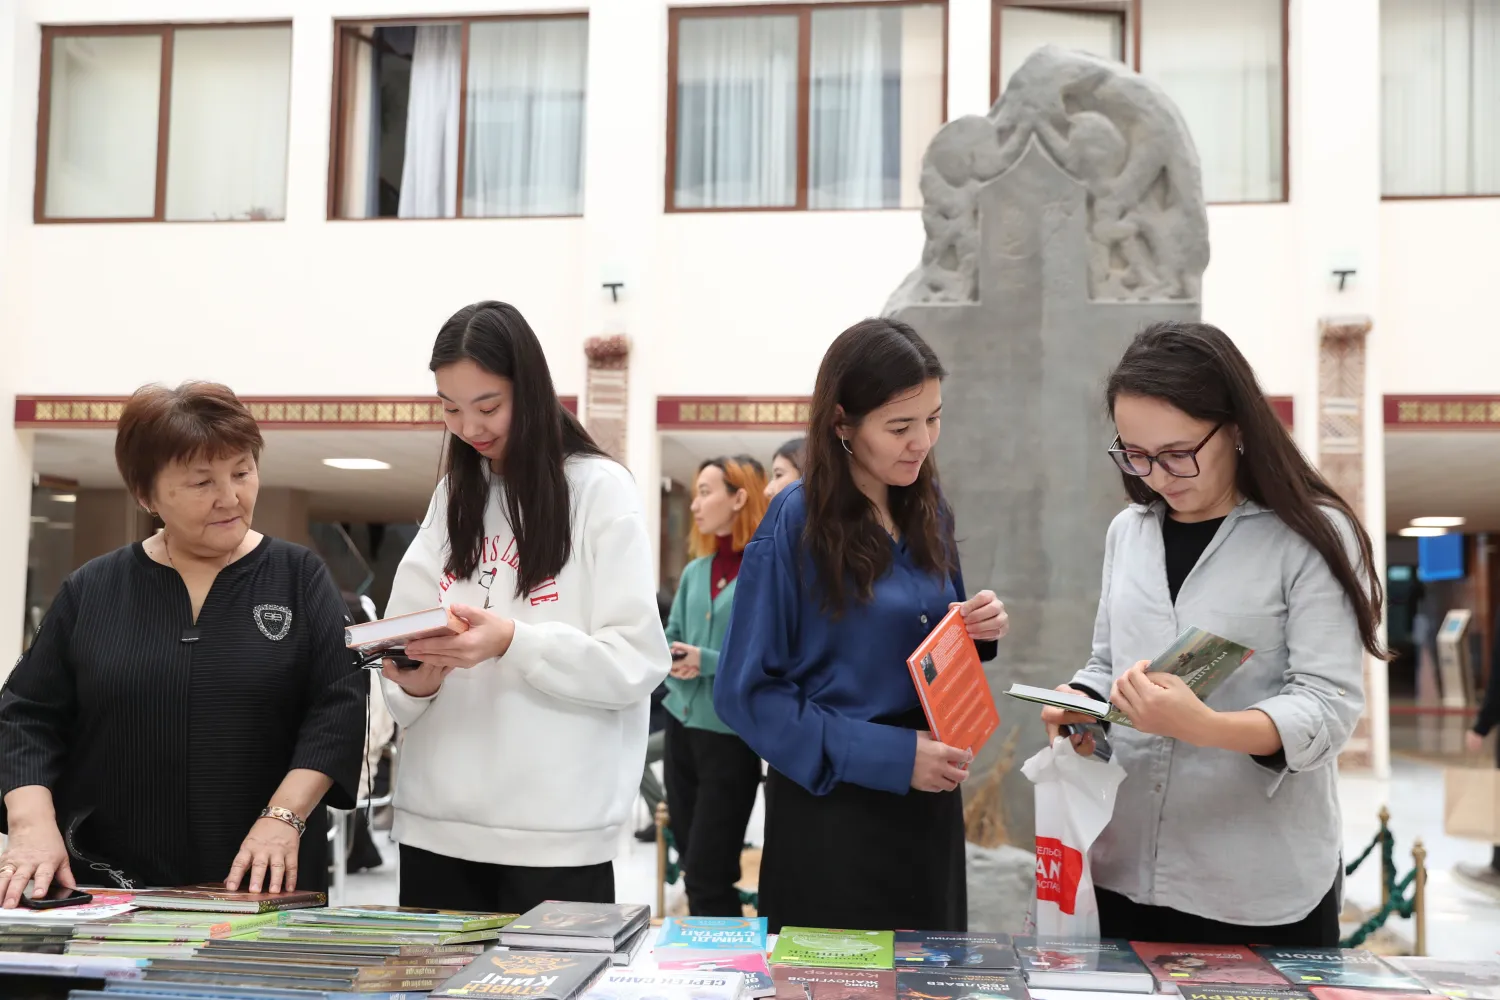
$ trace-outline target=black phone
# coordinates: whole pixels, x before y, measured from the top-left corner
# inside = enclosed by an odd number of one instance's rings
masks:
[[[421,666],[421,662],[408,657],[402,652],[393,651],[388,652],[386,658],[391,660],[398,670],[405,671],[414,670]]]
[[[682,660],[686,658],[688,654],[686,650],[679,649],[671,651],[671,658],[674,662]]]
[[[50,909],[92,903],[92,895],[82,890],[65,886],[54,881],[45,897],[40,899],[31,898],[30,893],[32,887],[29,883],[26,890],[22,893],[21,902],[23,906],[34,909]]]

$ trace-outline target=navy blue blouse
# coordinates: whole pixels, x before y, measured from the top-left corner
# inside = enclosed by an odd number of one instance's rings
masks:
[[[775,769],[816,795],[828,794],[840,781],[903,795],[910,787],[917,741],[913,730],[879,722],[920,708],[906,660],[948,611],[950,604],[966,599],[961,573],[942,578],[914,565],[904,546],[893,542],[893,565],[875,584],[871,602],[849,606],[837,621],[822,610],[815,568],[801,541],[807,513],[800,481],[778,494],[743,556],[732,617],[720,655],[713,704],[722,720]],[[981,658],[994,658],[994,643],[980,646]]]

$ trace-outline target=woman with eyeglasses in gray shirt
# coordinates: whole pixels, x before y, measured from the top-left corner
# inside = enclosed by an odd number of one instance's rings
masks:
[[[1387,656],[1378,635],[1383,591],[1374,575],[1371,540],[1348,505],[1303,457],[1269,404],[1245,358],[1223,332],[1207,324],[1167,323],[1151,326],[1134,340],[1107,383],[1107,401],[1119,435],[1111,450],[1132,503],[1109,527],[1092,656],[1067,686],[1116,704],[1135,724],[1110,733],[1114,754],[1126,771],[1111,823],[1090,851],[1103,936],[1160,942],[1326,946],[1337,945],[1342,865],[1336,762],[1363,711],[1363,658]],[[1145,667],[1188,626],[1198,626],[1256,651],[1204,703],[1175,675],[1147,673]],[[1053,737],[1061,725],[1093,720],[1049,707],[1042,715]],[[1078,752],[1092,753],[1091,737],[1073,736]]]

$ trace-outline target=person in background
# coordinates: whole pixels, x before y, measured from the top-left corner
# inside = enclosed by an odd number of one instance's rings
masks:
[[[731,457],[733,461],[739,464],[763,483],[767,480],[766,470],[762,463],[752,455],[746,453],[742,453]]]
[[[646,747],[650,695],[668,672],[670,657],[656,608],[652,548],[635,483],[624,468],[605,454],[557,397],[541,344],[520,313],[508,304],[488,300],[460,309],[439,330],[430,360],[447,425],[445,470],[424,522],[396,572],[385,614],[390,617],[442,604],[471,626],[458,635],[410,642],[405,653],[421,665],[401,671],[388,659],[383,666],[387,703],[404,733],[396,790],[394,838],[400,845],[400,902],[411,907],[521,913],[547,900],[614,902],[613,861],[640,782]]]
[[[698,471],[692,508],[695,529],[690,543],[694,559],[684,569],[666,630],[673,658],[668,689],[664,763],[671,827],[682,864],[690,912],[697,916],[741,916],[743,912],[736,886],[741,876],[740,860],[745,831],[761,780],[761,758],[720,719],[714,708],[714,682],[722,641],[731,616],[742,555],[765,513],[764,480],[748,462],[723,457],[705,461]]]
[[[1092,656],[1067,686],[1120,707],[1135,727],[1114,726],[1110,743],[1127,776],[1119,788],[1113,818],[1090,852],[1103,936],[1149,941],[1308,947],[1338,945],[1342,864],[1336,764],[1363,709],[1363,658],[1387,656],[1379,638],[1382,598],[1369,537],[1347,504],[1302,455],[1271,408],[1250,366],[1226,334],[1204,323],[1159,323],[1137,336],[1107,381],[1107,404],[1119,435],[1108,455],[1118,466],[1132,504],[1115,518],[1108,531]],[[1188,626],[1200,627],[1255,651],[1204,703],[1178,676],[1145,669]],[[1088,717],[1049,708],[1042,712],[1050,733]],[[1072,737],[1080,753],[1092,753],[1091,737]]]
[[[665,789],[651,766],[663,760],[666,721],[668,714],[664,706],[667,690],[665,681],[652,692],[651,697],[646,757],[639,789],[641,797],[651,819],[633,835],[637,841],[645,843],[654,842],[658,836],[655,818],[658,806],[666,800]],[[669,620],[672,598],[669,592],[658,591],[657,598],[660,621],[664,630]]]
[[[123,889],[214,882],[254,892],[325,888],[329,864],[326,804],[347,810],[356,803],[368,681],[344,645],[345,604],[323,561],[308,549],[253,531],[262,436],[247,407],[223,384],[186,383],[174,389],[148,385],[130,397],[118,421],[114,457],[130,496],[164,525],[151,537],[88,562],[65,580],[35,639],[0,691],[0,778],[9,838],[0,860],[0,900],[11,909],[34,878],[34,896],[45,896],[51,884],[112,884]]]
[[[761,912],[774,932],[783,926],[966,929],[966,863],[960,783],[968,776],[969,748],[947,746],[931,738],[905,660],[955,604],[986,660],[1009,627],[1004,607],[989,590],[967,597],[957,555],[953,514],[940,492],[932,450],[940,434],[943,367],[930,347],[907,325],[882,318],[857,323],[838,337],[822,359],[812,404],[805,477],[778,494],[742,559],[734,612],[718,662],[713,704],[723,721],[768,762],[765,839],[759,887]]]
[[[1465,735],[1466,750],[1477,755],[1483,751],[1484,741],[1494,729],[1500,726],[1500,635],[1496,637],[1491,669],[1484,698],[1473,726]],[[1492,859],[1488,865],[1475,865],[1460,863],[1455,870],[1468,878],[1491,887],[1500,888],[1500,843],[1493,847]],[[1496,766],[1500,768],[1500,740],[1496,741]]]
[[[805,462],[806,438],[800,437],[785,442],[776,452],[771,463],[771,476],[764,489],[767,500],[773,499],[791,483],[801,478],[803,466]]]
[[[375,789],[385,748],[395,739],[396,725],[385,704],[379,675],[371,670],[369,680],[368,723],[358,793],[359,799],[372,799],[381,794]],[[374,839],[368,810],[357,808],[348,816],[349,838],[346,872],[350,874],[383,866],[383,857]],[[378,620],[373,601],[369,596],[343,592],[343,597],[350,621],[357,624]]]

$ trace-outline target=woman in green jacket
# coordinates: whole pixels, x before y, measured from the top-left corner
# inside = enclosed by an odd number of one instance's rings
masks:
[[[690,545],[695,559],[685,567],[665,631],[674,656],[665,706],[669,714],[665,731],[664,772],[671,827],[681,861],[691,914],[703,916],[739,916],[743,914],[737,888],[744,834],[761,780],[761,759],[717,717],[713,704],[713,683],[724,634],[728,626],[742,552],[755,533],[767,507],[764,476],[738,459],[714,458],[699,467],[692,506],[695,529]]]

